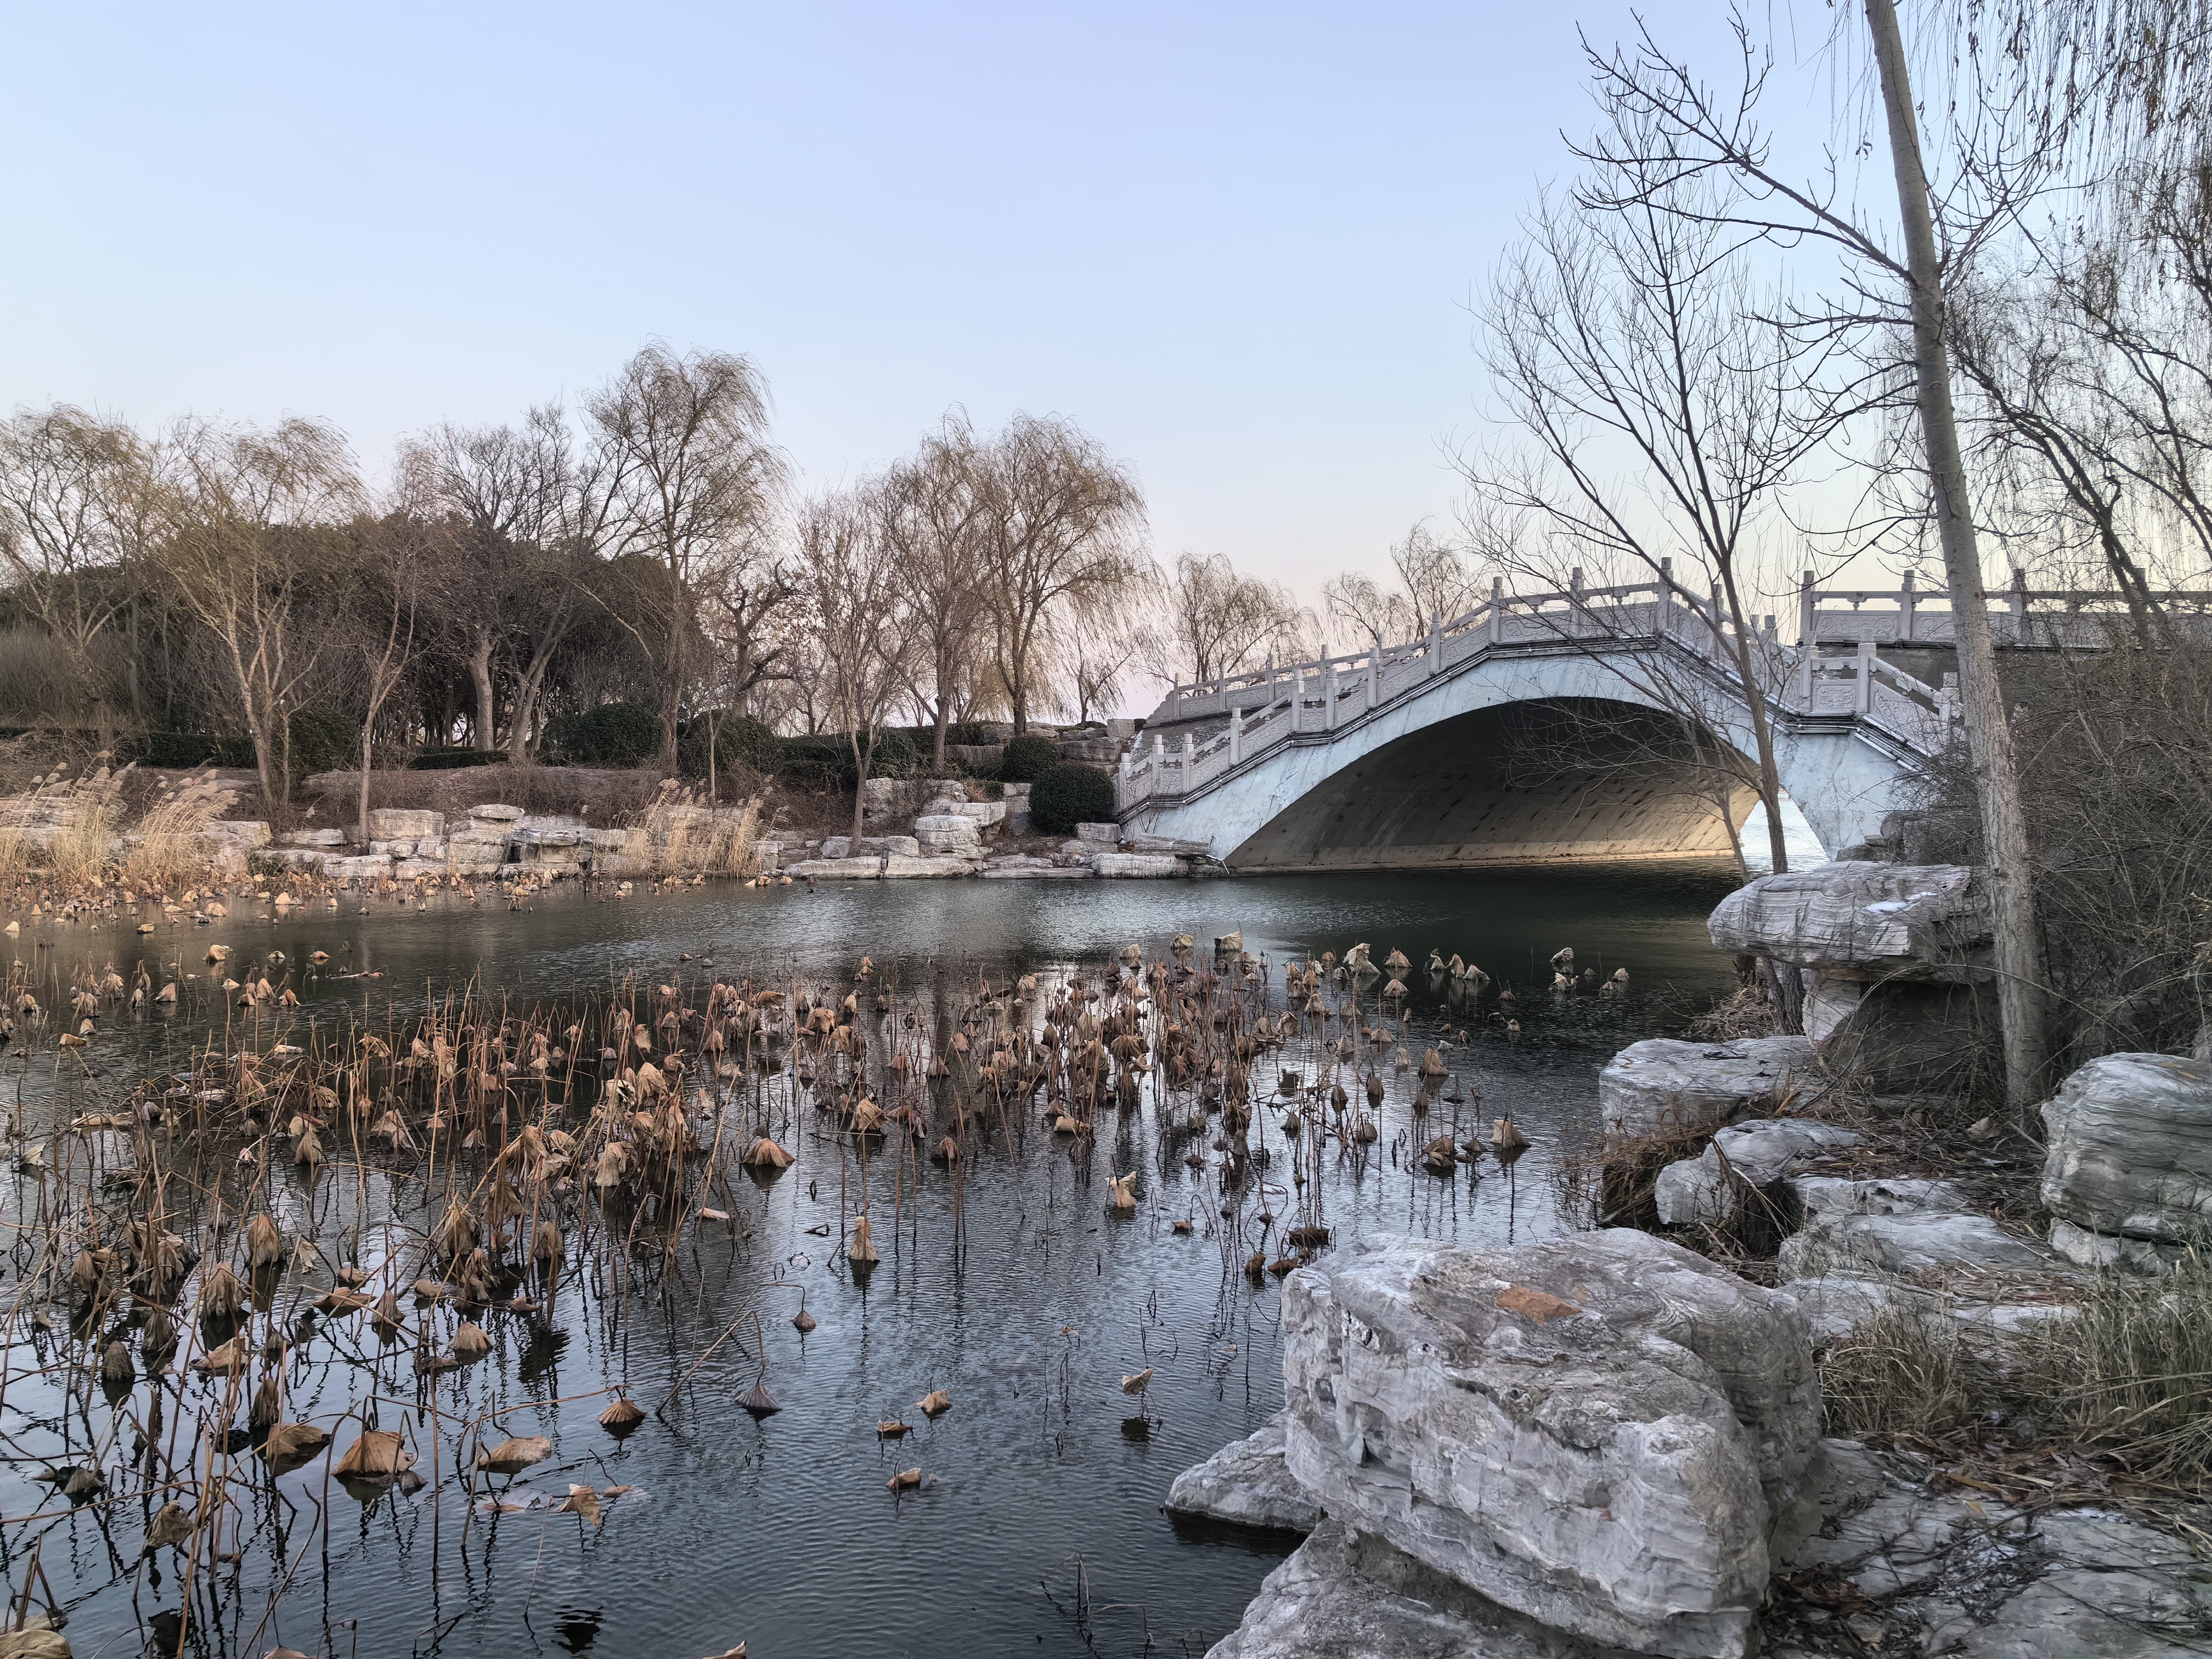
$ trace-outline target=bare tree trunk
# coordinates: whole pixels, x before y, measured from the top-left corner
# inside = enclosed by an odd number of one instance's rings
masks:
[[[476,695],[476,723],[471,746],[477,750],[487,750],[496,747],[494,684],[490,665],[495,642],[489,630],[479,627],[467,662]]]
[[[1885,102],[1907,255],[1918,407],[1952,604],[1958,672],[1990,881],[2008,1102],[2020,1114],[2044,1096],[2048,1061],[2046,1000],[2027,831],[2008,722],[1997,677],[1966,477],[1955,425],[1950,379],[1944,295],[1907,65],[1893,0],[1863,0]]]
[[[373,757],[373,732],[375,712],[373,708],[362,726],[358,812],[360,849],[364,854],[368,849],[371,804],[371,787],[370,775]]]

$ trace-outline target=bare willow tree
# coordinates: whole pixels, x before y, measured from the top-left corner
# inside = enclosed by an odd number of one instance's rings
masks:
[[[167,504],[160,557],[171,601],[202,624],[217,644],[252,742],[264,797],[280,804],[289,799],[290,722],[298,694],[316,668],[316,631],[302,614],[301,601],[319,544],[307,531],[350,513],[362,493],[352,455],[342,434],[328,423],[294,417],[267,429],[186,420],[173,430],[164,457]]]
[[[905,605],[921,636],[915,642],[916,692],[933,726],[933,759],[941,769],[955,708],[970,696],[991,617],[986,576],[990,496],[982,477],[985,463],[965,416],[953,410],[923,440],[914,456],[892,466],[878,487],[880,530],[889,544]]]
[[[980,454],[978,477],[988,508],[982,520],[983,562],[991,611],[993,663],[1008,703],[1016,735],[1024,733],[1036,711],[1052,699],[1047,684],[1054,622],[1093,617],[1115,605],[1139,573],[1145,506],[1133,475],[1097,441],[1061,417],[1018,414]]]
[[[862,834],[866,790],[880,735],[907,693],[924,637],[908,611],[896,550],[884,527],[890,509],[879,480],[854,489],[826,494],[804,504],[796,526],[797,563],[804,574],[804,600],[815,658],[815,680],[830,725],[845,732],[856,777],[851,834],[856,839]]]
[[[405,683],[417,649],[417,630],[440,549],[422,518],[396,512],[367,527],[365,556],[356,565],[354,591],[347,596],[347,613],[355,635],[350,645],[358,671],[357,687],[362,707],[357,800],[357,833],[363,846],[369,842],[374,743],[379,719],[390,698]]]
[[[2212,172],[2150,161],[2130,168],[2105,188],[2104,222],[2089,235],[2033,240],[2031,263],[1965,284],[1954,296],[1952,348],[1968,392],[1961,400],[1984,523],[2005,539],[2014,568],[2054,563],[2092,586],[2108,581],[2125,596],[2141,641],[2166,642],[2172,635],[2156,585],[2199,586],[2212,567]]]
[[[1738,253],[1741,237],[1719,225],[1709,203],[1686,206],[1650,184],[1632,161],[1605,162],[1572,207],[1543,200],[1530,217],[1528,240],[1502,264],[1483,313],[1484,358],[1518,441],[1469,458],[1466,469],[1492,558],[1549,589],[1567,587],[1571,567],[1588,566],[1619,579],[1695,582],[1697,598],[1709,592],[1723,623],[1710,641],[1747,718],[1753,787],[1766,809],[1771,868],[1788,869],[1775,738],[1768,705],[1777,678],[1756,611],[1771,563],[1784,496],[1801,464],[1829,431],[1816,355],[1774,320]],[[1644,690],[1666,707],[1717,732],[1717,700],[1668,666],[1655,665]],[[1562,618],[1562,638],[1603,647],[1618,672],[1642,672],[1583,612]],[[1634,155],[1645,140],[1634,134],[1619,146]]]
[[[785,471],[781,458],[769,443],[766,390],[756,368],[746,358],[720,352],[681,354],[657,343],[640,352],[605,386],[584,401],[601,453],[610,552],[645,560],[654,567],[653,580],[623,585],[627,597],[607,609],[653,663],[660,697],[660,765],[673,771],[685,702],[699,677],[702,601],[739,568],[771,558],[775,507]]]
[[[133,568],[145,549],[149,516],[155,510],[149,448],[131,428],[68,404],[23,410],[0,424],[0,568],[9,574],[10,599],[40,625],[64,658],[74,696],[88,704],[103,748],[112,744],[117,725],[108,647],[119,626],[135,617],[139,580]],[[137,653],[117,651],[136,685]]]
[[[1385,646],[1406,642],[1427,631],[1433,619],[1449,620],[1473,608],[1481,598],[1478,579],[1461,549],[1433,532],[1424,520],[1388,550],[1395,586],[1362,570],[1346,571],[1327,580],[1322,588],[1322,612],[1329,634],[1354,649],[1377,650]]]
[[[403,497],[440,545],[431,558],[442,579],[434,615],[469,672],[474,696],[474,744],[480,750],[499,746],[497,677],[508,677],[507,748],[519,760],[526,755],[547,674],[581,623],[590,595],[591,556],[606,539],[613,503],[594,470],[598,457],[578,458],[565,412],[556,404],[527,410],[520,426],[439,427],[401,446],[398,468]]]
[[[1179,667],[1188,667],[1194,681],[1202,683],[1243,671],[1270,653],[1295,653],[1303,619],[1296,599],[1283,585],[1238,572],[1224,555],[1200,556],[1186,552],[1178,556],[1166,596],[1169,631]]]

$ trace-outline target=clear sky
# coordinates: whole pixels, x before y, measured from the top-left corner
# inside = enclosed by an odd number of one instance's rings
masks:
[[[1482,394],[1466,307],[1538,182],[1566,171],[1559,132],[1590,121],[1576,21],[1605,40],[1632,27],[1626,4],[1062,5],[0,5],[0,77],[9,158],[0,276],[0,404],[79,401],[150,425],[187,410],[262,421],[291,411],[334,418],[379,474],[398,435],[439,419],[489,421],[592,384],[647,338],[749,353],[771,385],[778,437],[804,478],[831,482],[890,458],[954,402],[988,425],[1018,408],[1068,415],[1134,465],[1148,492],[1156,551],[1215,551],[1308,591],[1333,569],[1371,562],[1418,517],[1449,518],[1456,495],[1443,447],[1478,427]],[[1716,7],[1667,0],[1644,9],[1662,38],[1711,38]]]

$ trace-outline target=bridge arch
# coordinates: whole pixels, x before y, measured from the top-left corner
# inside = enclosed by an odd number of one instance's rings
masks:
[[[1679,721],[1638,702],[1573,696],[1486,703],[1391,737],[1328,775],[1263,823],[1227,854],[1231,866],[1255,871],[1456,867],[1571,859],[1613,860],[1724,854],[1758,796],[1720,769],[1717,739],[1701,732],[1705,760]]]
[[[1493,754],[1503,723],[1541,707],[1606,708],[1674,720],[1645,690],[1654,681],[1633,659],[1668,653],[1674,683],[1704,675],[1708,726],[1739,756],[1753,752],[1748,707],[1723,665],[1662,606],[1643,633],[1613,620],[1600,640],[1564,639],[1557,620],[1504,614],[1504,601],[1411,645],[1176,689],[1155,713],[1139,749],[1125,757],[1116,791],[1125,831],[1205,843],[1232,866],[1256,870],[1463,866],[1535,860],[1681,856],[1726,851],[1728,838],[1709,794],[1696,801],[1683,779],[1610,765],[1602,781],[1561,767],[1539,787],[1504,775]],[[1765,696],[1783,784],[1829,853],[1873,836],[1948,732],[1948,704],[1875,658],[1865,646],[1839,665],[1771,646],[1775,690]],[[1752,804],[1746,791],[1727,807],[1738,826]]]

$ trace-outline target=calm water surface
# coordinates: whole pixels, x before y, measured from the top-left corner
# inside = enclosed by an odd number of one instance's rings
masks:
[[[557,1453],[514,1483],[507,1513],[483,1514],[455,1485],[357,1503],[313,1465],[267,1489],[242,1462],[232,1559],[194,1575],[190,1652],[258,1656],[281,1643],[311,1654],[711,1656],[745,1639],[753,1656],[1201,1653],[1233,1624],[1290,1540],[1173,1523],[1158,1509],[1173,1474],[1256,1426],[1282,1402],[1275,1279],[1255,1286],[1240,1270],[1262,1206],[1290,1209],[1279,1109],[1255,1119],[1277,1171],[1226,1195],[1150,1099],[1073,1146],[1028,1117],[967,1160],[963,1243],[944,1171],[879,1154],[870,1172],[884,1261],[860,1284],[835,1251],[857,1172],[849,1152],[811,1111],[786,1136],[799,1164],[769,1186],[729,1182],[730,1224],[702,1223],[665,1267],[658,1247],[628,1275],[580,1266],[539,1316],[483,1315],[495,1353],[438,1386],[442,1425],[495,1408],[504,1431],[551,1437]],[[908,1006],[956,1011],[978,980],[1094,967],[1132,942],[1158,957],[1174,933],[1241,933],[1269,962],[1352,945],[1464,956],[1519,991],[1514,1036],[1493,996],[1469,1001],[1416,972],[1405,1027],[1413,1055],[1441,1041],[1465,1103],[1413,1122],[1409,1075],[1392,1073],[1371,1157],[1325,1157],[1316,1197],[1338,1238],[1392,1230],[1498,1243],[1559,1229],[1555,1158],[1589,1133],[1598,1064],[1617,1046],[1662,1029],[1729,980],[1702,926],[1729,881],[1708,866],[1163,883],[899,883],[818,890],[718,886],[605,901],[567,888],[513,913],[501,899],[277,914],[246,901],[214,928],[27,925],[10,952],[35,983],[88,966],[202,972],[208,944],[233,944],[235,964],[281,951],[302,1000],[286,1024],[233,1025],[232,1047],[407,1012],[471,981],[521,1009],[623,981],[755,978],[845,990],[866,951]],[[141,1620],[181,1604],[177,1557],[138,1558],[148,1510],[138,1499],[76,1510],[27,1475],[37,1461],[78,1458],[109,1428],[108,1407],[71,1407],[35,1370],[58,1358],[58,1334],[29,1335],[28,1233],[58,1177],[15,1172],[0,1188],[19,1245],[7,1266],[10,1382],[0,1407],[0,1535],[10,1595],[21,1591],[33,1551],[67,1607],[79,1655],[144,1651]],[[27,1131],[111,1098],[149,1073],[180,1066],[226,1010],[191,996],[167,1019],[106,1016],[82,1066],[46,1041],[8,1051],[0,1081]],[[286,1168],[270,1202],[288,1237],[362,1223],[365,1267],[387,1253],[404,1283],[419,1256],[391,1218],[422,1213],[426,1175],[399,1164],[363,1172],[337,1161],[312,1185]],[[335,1322],[287,1366],[288,1415],[329,1422],[372,1393],[382,1420],[426,1445],[441,1425],[415,1408],[413,1377],[355,1322]],[[1407,1146],[1510,1109],[1536,1144],[1517,1167],[1443,1181],[1409,1171]],[[1630,969],[1628,996],[1553,998],[1546,960],[1564,944],[1584,967]],[[611,1382],[652,1407],[737,1322],[665,1411],[621,1441],[596,1425]],[[631,1486],[596,1530],[549,1507],[573,1481]],[[1133,1220],[1103,1213],[1103,1176],[1141,1171],[1146,1200]],[[170,1417],[209,1399],[208,1382],[171,1378]],[[783,1408],[757,1421],[734,1401],[759,1380]],[[374,979],[295,975],[312,951]],[[930,1484],[894,1496],[890,1474],[919,1465]],[[934,1388],[954,1405],[932,1423],[914,1405]],[[903,1443],[878,1441],[880,1417],[917,1425]],[[1141,1400],[1119,1382],[1154,1367]],[[793,1328],[801,1288],[816,1329]]]

